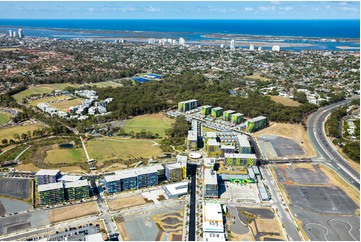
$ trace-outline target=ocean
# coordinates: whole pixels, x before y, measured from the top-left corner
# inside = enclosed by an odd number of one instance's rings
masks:
[[[7,34],[9,29],[13,29],[22,28],[25,36],[46,37],[63,39],[80,38],[97,38],[101,37],[124,38],[173,38],[177,39],[182,37],[189,41],[196,41],[227,38],[231,35],[264,36],[282,37],[282,41],[288,42],[291,36],[297,38],[290,41],[294,44],[298,42],[315,44],[315,40],[310,40],[307,38],[318,38],[323,40],[314,48],[333,50],[338,46],[359,47],[360,29],[360,20],[26,20],[0,19],[0,33]],[[342,39],[342,42],[335,43],[335,39]],[[215,37],[209,38],[209,35],[219,35]],[[264,38],[260,37],[258,41],[264,41]],[[358,41],[352,41],[346,39],[358,39]]]

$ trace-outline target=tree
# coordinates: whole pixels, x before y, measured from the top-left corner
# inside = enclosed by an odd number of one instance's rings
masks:
[[[3,143],[4,145],[8,144],[8,140],[7,139],[3,139],[2,141],[2,145]]]
[[[20,140],[20,135],[19,134],[15,134],[13,136],[16,140],[17,138],[19,142]]]
[[[21,136],[22,139],[24,140],[28,139],[28,135],[26,133],[22,133]]]

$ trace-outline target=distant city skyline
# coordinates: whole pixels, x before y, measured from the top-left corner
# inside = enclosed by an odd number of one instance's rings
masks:
[[[184,2],[170,1],[109,1],[105,2],[95,1],[80,1],[76,2],[70,1],[0,1],[0,18],[3,19],[360,19],[360,6],[358,1],[188,1]]]

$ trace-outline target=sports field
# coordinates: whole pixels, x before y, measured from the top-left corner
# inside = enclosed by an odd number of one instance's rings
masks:
[[[82,104],[82,100],[81,98],[77,98],[75,99],[70,100],[66,100],[59,102],[51,103],[50,105],[58,110],[63,111],[67,111],[69,107],[73,106],[80,105]]]
[[[69,163],[71,164],[77,162],[85,162],[87,161],[83,148],[66,148],[62,149],[56,149],[50,150],[46,152],[47,154],[44,161],[45,163],[50,164]]]
[[[112,137],[106,137],[104,138],[93,139],[85,143],[86,148],[91,159],[94,159],[100,162],[113,159],[120,159],[127,160],[141,157],[146,158],[155,157],[161,155],[162,151],[154,140],[138,139],[132,139]]]
[[[131,131],[136,132],[140,132],[143,128],[145,131],[149,131],[153,133],[157,133],[162,137],[166,136],[165,135],[165,130],[170,128],[172,123],[174,123],[174,120],[169,118],[162,113],[156,113],[158,114],[143,115],[132,118],[134,119],[127,120],[124,128],[127,133]]]
[[[96,202],[90,202],[86,203],[69,206],[53,209],[49,211],[49,218],[51,223],[55,223],[72,219],[74,219],[82,217],[89,215],[97,214],[98,212]]]
[[[9,121],[11,117],[8,113],[4,112],[1,112],[0,110],[0,125],[5,124]]]
[[[44,126],[38,125],[30,125],[26,126],[20,126],[5,128],[0,128],[0,140],[5,139],[12,139],[16,141],[14,137],[15,134],[17,134],[21,136],[22,133],[26,133],[29,131],[33,132],[32,131],[40,128],[44,128]]]
[[[49,103],[51,105],[55,104],[57,100],[58,102],[58,99],[60,103],[61,102],[66,99],[67,98],[69,97],[64,95],[63,95],[61,96],[49,97],[37,99],[38,100],[32,100],[28,102],[30,105],[35,106],[39,103]],[[60,101],[61,99],[62,101]]]
[[[54,90],[62,90],[69,86],[72,87],[78,87],[79,85],[68,83],[63,83],[59,84],[44,84],[30,87],[28,89],[16,94],[13,96],[16,101],[20,102],[25,97],[27,97],[31,95],[37,94],[50,93]]]
[[[280,96],[270,96],[272,100],[285,106],[299,106],[302,104],[298,102],[289,98]]]

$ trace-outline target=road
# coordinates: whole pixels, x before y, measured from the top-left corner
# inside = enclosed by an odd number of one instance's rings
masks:
[[[197,166],[196,165],[192,165],[190,170],[191,172],[191,185],[190,204],[190,208],[189,227],[189,236],[188,241],[195,241],[196,225],[196,168]]]
[[[261,172],[266,182],[264,182],[268,185],[269,191],[271,194],[272,202],[271,200],[272,206],[273,207],[274,207],[277,212],[286,231],[287,235],[287,240],[298,241],[304,240],[305,239],[301,239],[300,235],[297,229],[296,224],[292,217],[291,213],[286,203],[281,201],[280,199],[282,196],[281,192],[278,189],[277,183],[274,179],[270,174],[269,167],[265,168],[266,167],[261,167]],[[286,207],[287,209],[289,211],[286,211]]]
[[[352,100],[345,100],[340,102],[329,105],[322,108],[315,112],[311,117],[307,125],[308,132],[311,142],[315,148],[318,154],[317,159],[325,160],[325,163],[333,166],[342,177],[360,191],[360,182],[359,178],[360,174],[349,166],[347,161],[335,150],[333,145],[328,140],[326,136],[324,127],[324,123],[328,115],[335,109],[350,102]]]

